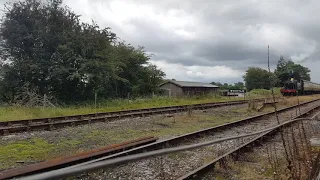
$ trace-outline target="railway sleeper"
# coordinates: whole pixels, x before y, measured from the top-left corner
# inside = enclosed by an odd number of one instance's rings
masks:
[[[249,144],[240,149],[239,148],[239,152],[243,153],[252,152],[253,152],[253,148],[252,147],[254,146],[253,143],[251,144]]]
[[[49,130],[51,131],[56,129],[54,125],[52,124],[49,125]]]
[[[40,122],[40,119],[28,120],[21,121],[17,122],[13,122],[16,124],[20,123],[20,126],[16,127],[11,127],[14,129],[10,129],[9,132],[22,132],[21,128],[22,128],[26,131],[28,126],[31,126],[32,129],[43,129],[44,126],[46,128],[44,129],[52,130],[62,126],[63,125],[72,125],[70,121],[68,122],[58,122],[63,120],[66,119],[70,120],[72,118],[71,117],[79,119],[80,118],[88,117],[90,116],[83,115],[79,115],[77,116],[58,117],[54,118],[44,118],[41,120],[47,120],[52,125],[48,125],[48,123],[41,124],[37,124],[36,121]],[[106,121],[113,120],[118,118],[119,119],[123,118],[123,116],[114,114],[106,119],[102,118],[101,121]],[[144,113],[140,115],[133,113],[134,114],[138,116],[141,116],[153,114],[158,113],[156,114],[162,113],[167,111],[164,110],[153,111]],[[190,108],[181,108],[177,109],[173,109],[169,112],[182,111],[187,110]],[[86,122],[82,120],[78,120],[79,122],[74,123],[76,124],[85,124]],[[25,127],[21,127],[21,124],[26,124],[26,126]],[[244,121],[249,121],[253,119],[251,118],[247,120]],[[128,118],[132,115],[127,114]],[[190,107],[197,107],[195,106],[187,106]],[[88,120],[88,123],[90,123],[90,120]],[[229,125],[233,126],[233,123]],[[225,126],[226,129],[229,126]],[[51,120],[55,120],[54,122]],[[96,120],[99,121],[101,120]]]
[[[3,129],[2,132],[3,135],[9,135],[10,134],[9,130],[5,129]]]
[[[47,123],[53,123],[53,120],[50,118],[48,118],[47,121]]]
[[[237,161],[240,157],[240,152],[238,151],[235,152],[230,154],[231,157],[233,161]]]
[[[222,158],[219,160],[219,166],[223,169],[229,169],[227,156]]]

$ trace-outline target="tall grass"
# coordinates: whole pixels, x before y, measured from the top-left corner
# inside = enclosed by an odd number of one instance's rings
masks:
[[[248,97],[253,98],[267,97],[271,97],[272,95],[272,94],[271,90],[261,89],[255,89],[251,90],[248,94],[247,92]],[[273,89],[275,96],[281,96],[280,88],[273,88]]]
[[[123,99],[104,100],[97,103],[97,109],[94,103],[81,104],[77,105],[54,107],[56,108],[50,107],[43,108],[41,107],[24,107],[8,106],[4,106],[0,107],[0,121],[21,120],[26,119],[37,118],[50,117],[71,115],[92,113],[99,112],[106,112],[122,110],[131,109],[135,109],[155,107],[168,106],[203,103],[210,102],[225,101],[240,100],[243,98],[228,97],[224,97],[217,95],[213,95],[209,96],[205,96],[184,98],[163,97],[143,98],[138,98],[133,100]]]

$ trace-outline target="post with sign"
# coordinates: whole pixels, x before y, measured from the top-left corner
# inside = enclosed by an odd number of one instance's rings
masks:
[[[242,89],[238,90],[229,90],[229,96],[238,96],[238,97],[242,95],[245,99],[245,96],[246,90],[240,90]]]

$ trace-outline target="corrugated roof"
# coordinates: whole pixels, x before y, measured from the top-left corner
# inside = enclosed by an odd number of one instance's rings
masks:
[[[207,83],[196,82],[184,81],[183,81],[170,80],[166,82],[160,85],[160,86],[169,82],[170,82],[177,85],[177,86],[184,87],[204,87],[215,88],[219,88],[219,86],[214,85]]]

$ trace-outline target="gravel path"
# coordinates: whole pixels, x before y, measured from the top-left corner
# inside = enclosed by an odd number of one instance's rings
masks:
[[[182,152],[159,157],[142,160],[117,167],[113,169],[106,169],[106,170],[91,174],[87,177],[82,177],[82,179],[175,179],[198,167],[224,153],[228,150],[232,149],[235,147],[255,137],[249,137],[237,140],[228,141],[203,148],[200,148],[196,150]],[[202,138],[189,141],[187,144],[200,142],[231,136],[258,131],[277,124],[277,122],[274,116],[271,116],[261,119],[258,124],[257,122],[245,124],[241,126],[232,128],[206,136]],[[296,108],[285,112],[279,113],[279,119],[281,123],[288,120],[296,114]],[[320,102],[315,102],[308,105],[301,107],[301,111],[303,112],[309,109],[313,106],[320,105]]]

